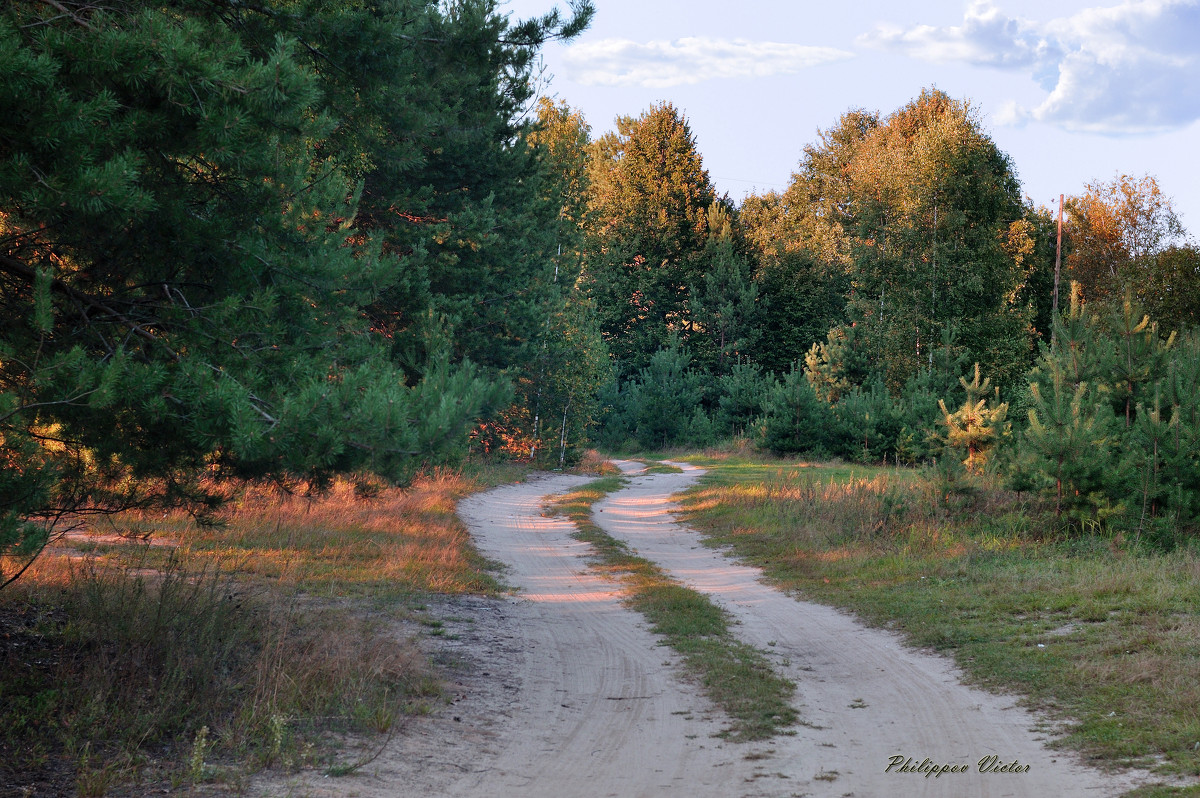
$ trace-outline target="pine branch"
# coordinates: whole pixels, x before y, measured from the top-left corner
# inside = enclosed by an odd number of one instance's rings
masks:
[[[95,392],[98,389],[92,389],[65,399],[32,403],[20,406],[8,413],[0,417],[0,424],[15,416],[33,409],[55,406],[81,406],[76,404],[77,400],[81,399]]]
[[[130,332],[164,348],[174,361],[180,361],[180,356],[160,338],[140,325],[130,320],[123,314],[108,304],[75,289],[55,277],[49,284],[52,289],[88,307],[96,309],[115,319],[129,328]],[[37,272],[33,267],[11,256],[0,254],[0,271],[23,279],[32,284],[37,280]]]

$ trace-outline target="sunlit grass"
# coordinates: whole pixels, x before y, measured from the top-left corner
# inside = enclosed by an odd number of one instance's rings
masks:
[[[162,518],[128,515],[116,520],[122,532],[136,536],[150,531],[152,539],[185,549],[195,558],[222,563],[242,574],[285,584],[313,595],[395,597],[426,592],[492,594],[500,589],[486,562],[475,550],[465,527],[454,513],[455,502],[468,494],[523,475],[526,469],[516,465],[466,473],[443,471],[420,477],[408,488],[379,488],[366,494],[350,480],[337,480],[326,490],[315,495],[263,486],[245,488],[216,518],[217,523],[199,524],[183,514]],[[100,550],[111,555],[115,548],[106,545]],[[167,556],[167,546],[157,556]]]

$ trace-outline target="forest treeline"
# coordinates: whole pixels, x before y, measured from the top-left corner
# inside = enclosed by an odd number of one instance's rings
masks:
[[[1062,265],[1063,314],[1053,314],[1056,218],[1023,198],[1014,164],[991,140],[971,103],[929,89],[890,115],[851,109],[806,147],[788,189],[732,201],[715,190],[685,115],[668,102],[652,106],[600,137],[569,104],[537,97],[537,52],[547,41],[577,36],[594,13],[587,0],[531,20],[512,20],[494,0],[261,0],[176,0],[106,4],[64,1],[9,4],[0,17],[0,553],[16,556],[0,584],[67,519],[128,508],[219,505],[225,479],[304,481],[318,486],[335,474],[375,475],[401,483],[423,467],[457,462],[472,452],[563,465],[590,443],[612,446],[706,445],[738,435],[776,452],[814,453],[872,462],[1002,463],[1014,487],[1039,490],[1069,519],[1147,519],[1192,528],[1200,492],[1196,414],[1200,255],[1152,177],[1099,180],[1069,199]]]

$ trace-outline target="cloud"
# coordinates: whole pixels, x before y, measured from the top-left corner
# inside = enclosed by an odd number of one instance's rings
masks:
[[[940,27],[920,25],[907,29],[882,24],[873,31],[860,37],[860,42],[880,48],[898,50],[923,60],[938,62],[960,61],[977,65],[1005,68],[1028,68],[1055,56],[1054,45],[1039,34],[1030,23],[1005,16],[989,2],[975,2],[967,9],[962,26]]]
[[[1030,119],[1057,124],[1069,129],[1115,134],[1159,131],[1184,127],[1200,118],[1200,10],[1197,0],[1128,0],[1116,6],[1088,8],[1075,14],[1042,23],[1007,16],[988,0],[981,0],[968,7],[961,25],[941,27],[921,25],[905,29],[882,25],[860,38],[860,43],[904,53],[923,60],[966,63],[972,65],[1028,72],[1049,93],[1042,103],[1034,107],[1006,107],[1002,116],[1009,122]]]
[[[747,78],[794,73],[813,66],[852,57],[853,53],[833,48],[774,42],[754,42],[740,39],[726,40],[698,37],[691,37],[668,41],[637,42],[621,39],[610,39],[574,45],[567,50],[565,58],[573,80],[588,85],[626,86],[633,85],[655,88],[697,83],[716,78]]]

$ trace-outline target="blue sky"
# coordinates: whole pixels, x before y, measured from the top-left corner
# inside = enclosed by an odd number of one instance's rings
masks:
[[[663,0],[594,0],[598,12],[590,29],[569,45],[550,44],[543,54],[547,93],[583,111],[596,135],[612,128],[617,114],[636,115],[655,102],[669,100],[686,113],[713,181],[737,201],[749,191],[785,188],[805,146],[850,107],[892,112],[930,85],[973,103],[998,146],[1012,157],[1026,194],[1038,205],[1056,206],[1059,193],[1079,193],[1088,180],[1108,180],[1118,173],[1154,175],[1195,239],[1200,233],[1200,0],[1054,0],[947,0],[905,4],[892,1]],[[510,0],[501,7],[519,18],[545,13],[555,0]]]

